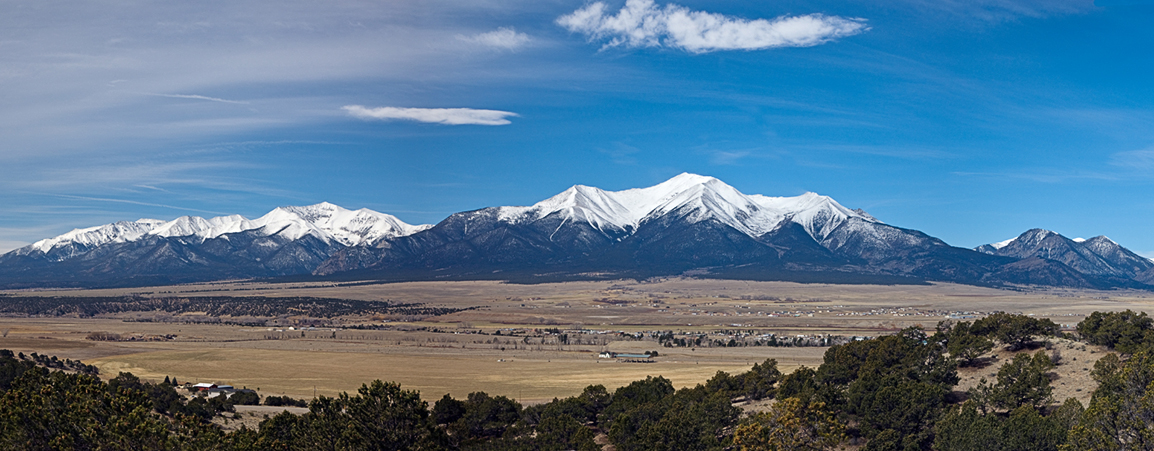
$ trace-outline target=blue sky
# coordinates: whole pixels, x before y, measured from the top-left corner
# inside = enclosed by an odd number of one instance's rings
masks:
[[[977,0],[809,1],[492,1],[52,2],[12,0],[0,7],[0,251],[73,229],[120,220],[237,213],[254,218],[280,205],[304,205],[325,201],[394,214],[409,223],[434,223],[454,212],[498,205],[529,205],[579,183],[613,190],[652,185],[682,172],[713,175],[747,193],[784,196],[816,191],[898,226],[917,229],[963,247],[999,241],[1038,226],[1076,238],[1104,234],[1134,250],[1154,258],[1154,26],[1154,1]]]

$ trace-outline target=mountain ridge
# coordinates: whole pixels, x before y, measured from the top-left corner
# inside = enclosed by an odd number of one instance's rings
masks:
[[[120,221],[95,227],[79,228],[53,238],[44,239],[13,251],[26,256],[36,251],[48,253],[57,247],[72,244],[91,248],[105,244],[137,240],[146,235],[166,237],[195,237],[203,241],[227,234],[262,229],[266,235],[281,234],[292,241],[309,234],[325,241],[335,240],[347,245],[373,244],[383,239],[415,233],[426,229],[432,225],[409,225],[394,216],[365,209],[351,211],[325,201],[314,205],[278,207],[253,221],[239,215],[233,215],[205,218],[194,216],[183,216],[170,221],[151,219],[141,219],[134,221]]]
[[[142,219],[79,229],[0,255],[0,285],[9,287],[192,282],[225,278],[362,278],[378,280],[428,280],[517,277],[525,280],[670,276],[690,274],[705,277],[893,283],[955,282],[990,286],[1049,285],[1088,288],[1145,287],[1154,281],[1154,263],[1134,261],[1135,254],[1104,237],[1075,241],[1032,230],[1017,238],[971,250],[952,246],[923,232],[886,224],[863,210],[847,208],[831,198],[810,192],[791,197],[748,195],[714,177],[683,173],[654,186],[613,191],[578,184],[532,205],[491,207],[456,213],[433,225],[410,225],[391,215],[366,209],[350,210],[326,202],[302,207],[279,207],[254,220],[237,215],[203,218],[188,215],[169,221]],[[1073,253],[1061,259],[1028,251],[1044,241]]]
[[[976,247],[976,251],[994,255],[1006,256],[1023,259],[1036,258],[1059,261],[1084,274],[1132,279],[1145,283],[1154,283],[1154,260],[1140,256],[1102,235],[1087,239],[1076,238],[1071,239],[1050,230],[1035,228],[1026,231],[1014,238],[1000,242]]]

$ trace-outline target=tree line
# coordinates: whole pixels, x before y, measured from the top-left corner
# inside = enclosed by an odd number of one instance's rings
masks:
[[[0,296],[0,315],[61,316],[72,315],[81,317],[130,312],[162,312],[177,314],[202,312],[209,317],[274,317],[288,315],[300,315],[316,318],[332,318],[341,316],[375,314],[426,317],[443,315],[465,310],[446,307],[429,306],[419,303],[402,303],[387,301],[370,301],[330,298],[302,297],[265,297],[261,296],[245,297],[221,296],[186,297],[147,297],[135,295],[102,297],[82,296]]]

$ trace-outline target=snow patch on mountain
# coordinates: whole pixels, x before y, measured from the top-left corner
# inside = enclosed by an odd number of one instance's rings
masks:
[[[1049,230],[1041,229],[1031,229],[1019,236],[1019,237],[1014,240],[1018,242],[1023,246],[1034,246],[1053,235],[1057,235],[1057,233]]]
[[[1001,249],[1009,245],[1015,241],[1018,238],[1016,237],[1005,240],[991,244],[989,245],[995,249]]]

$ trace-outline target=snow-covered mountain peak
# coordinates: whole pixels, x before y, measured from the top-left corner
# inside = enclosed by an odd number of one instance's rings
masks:
[[[584,220],[600,230],[612,229],[623,230],[635,223],[631,210],[620,203],[613,193],[602,190],[598,188],[581,185],[575,185],[559,194],[538,203],[527,209],[519,209],[515,208],[504,210],[511,218],[516,215],[525,216],[525,212],[530,212],[529,217],[534,220],[557,213],[567,220]]]
[[[248,224],[252,223],[241,215],[230,215],[207,219],[195,216],[183,216],[174,220],[166,222],[151,230],[148,234],[165,237],[179,237],[194,236],[202,240],[216,237],[225,233],[232,233],[253,228]]]
[[[707,192],[737,192],[733,188],[725,184],[716,178],[687,173],[682,173],[670,179],[653,186],[645,188],[636,188],[613,192],[614,197],[624,206],[635,213],[635,220],[638,221],[653,214],[655,210],[665,208],[664,212],[676,209],[679,205],[698,197]]]
[[[1051,236],[1060,236],[1055,232],[1038,228],[1030,229],[1015,237],[1002,241],[979,246],[973,249],[983,252],[992,254],[1011,245],[1030,247],[1035,246],[1042,241]]]
[[[713,219],[754,237],[768,233],[787,219],[797,222],[817,239],[821,239],[848,218],[856,218],[872,223],[881,223],[868,214],[845,208],[829,197],[810,192],[794,197],[772,197],[744,194],[717,178],[687,173],[683,173],[651,187],[612,191],[577,184],[561,193],[528,207],[499,207],[498,220],[511,223],[534,221],[556,214],[566,220],[583,221],[602,231],[611,230],[624,231],[635,230],[644,222],[674,214],[691,223]]]
[[[281,211],[285,213],[292,214],[306,221],[315,223],[331,221],[333,217],[338,215],[347,214],[349,210],[328,202],[322,202],[317,204],[305,206],[291,206],[279,207],[273,211]]]
[[[1081,244],[1087,248],[1098,254],[1104,255],[1117,252],[1121,249],[1125,249],[1123,247],[1107,237],[1102,235],[1085,240]]]
[[[336,241],[346,246],[368,245],[383,239],[409,235],[431,227],[431,225],[414,226],[406,223],[393,216],[367,209],[351,210],[326,202],[312,205],[279,207],[262,217],[252,221],[253,228],[258,228],[267,234],[275,234],[291,240],[296,240],[309,235],[326,242]]]
[[[121,221],[100,226],[76,229],[56,237],[38,241],[29,246],[30,250],[37,250],[45,253],[57,246],[71,243],[89,247],[93,247],[109,243],[123,242],[135,240],[164,223],[164,221],[153,219],[141,219],[134,221]]]
[[[1018,237],[1014,239],[1011,243],[1017,243],[1020,245],[1029,247],[1034,246],[1052,236],[1061,236],[1053,231],[1038,228],[1034,228],[1026,231]]]
[[[1105,243],[1114,245],[1118,245],[1116,242],[1107,237],[1103,235],[1101,235],[1082,241],[1093,243]]]
[[[753,200],[716,178],[684,173],[654,186],[618,191],[607,191],[594,187],[576,185],[559,194],[537,203],[530,207],[500,207],[498,213],[499,220],[513,223],[538,220],[557,213],[566,220],[586,221],[598,230],[634,231],[643,221],[663,216],[676,211],[692,223],[709,218],[715,218],[747,233],[753,234],[759,231],[745,223],[759,208]],[[768,230],[771,225],[760,229]]]
[[[799,196],[785,197],[752,196],[763,208],[780,212],[794,222],[800,225],[813,237],[819,241],[823,240],[835,229],[845,221],[854,218],[870,223],[882,223],[864,211],[852,210],[843,206],[831,198],[811,192],[807,192]]]
[[[622,192],[627,196],[626,204],[635,204],[643,214],[638,220],[660,217],[675,212],[682,215],[691,222],[697,222],[708,219],[714,219],[750,234],[755,235],[768,231],[772,224],[762,225],[763,220],[750,220],[757,216],[760,208],[754,200],[727,184],[715,178],[690,174],[683,174],[653,187]]]
[[[659,188],[659,190],[665,190],[680,191],[693,186],[702,185],[713,183],[718,183],[725,184],[716,178],[711,176],[706,176],[684,172],[650,188]]]

